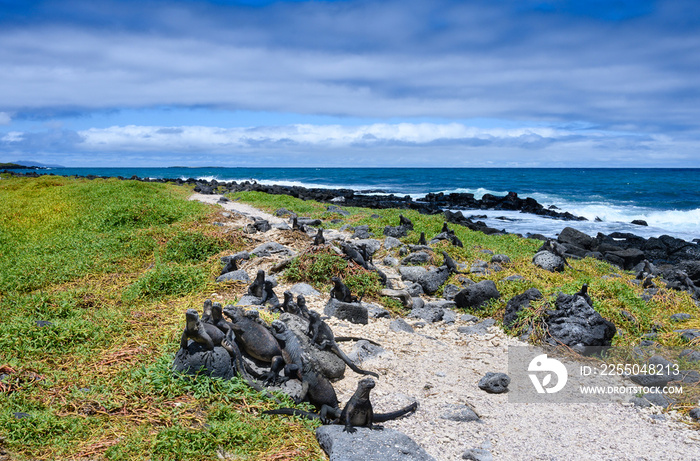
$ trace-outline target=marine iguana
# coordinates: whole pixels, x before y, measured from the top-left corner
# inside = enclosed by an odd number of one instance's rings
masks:
[[[298,222],[298,220],[297,216],[293,216],[292,219],[292,229],[294,230],[298,230],[304,233],[307,233],[307,229],[305,225]]]
[[[270,376],[267,377],[266,382],[281,382],[278,373],[284,368],[286,379],[282,378],[282,382],[288,380],[290,373],[288,365],[296,365],[299,369],[303,369],[304,362],[302,356],[302,346],[294,332],[289,329],[285,323],[279,320],[274,320],[271,325],[271,330],[273,337],[277,340],[281,351],[280,355],[283,361],[278,360],[272,361]]]
[[[404,227],[410,230],[413,230],[414,226],[410,219],[406,218],[401,213],[399,216],[399,225]]]
[[[211,299],[206,299],[203,304],[203,313],[201,319],[202,323],[211,323],[212,317],[212,303]]]
[[[201,322],[198,313],[195,309],[187,309],[186,314],[186,325],[181,337],[180,348],[187,349],[189,339],[201,344],[208,350],[213,350],[215,346],[219,346],[224,338],[224,333],[215,326]]]
[[[386,422],[403,416],[416,410],[418,405],[416,402],[400,410],[394,412],[382,414],[374,414],[372,405],[370,399],[370,392],[375,386],[374,380],[370,378],[366,378],[358,382],[357,390],[346,404],[342,411],[338,422],[346,427],[342,430],[351,433],[357,432],[355,427],[366,427],[370,429],[381,429],[381,426],[376,426],[374,423]]]
[[[375,386],[374,380],[370,378],[366,378],[358,382],[357,390],[346,404],[337,419],[331,422],[334,424],[340,424],[345,426],[343,430],[350,433],[356,432],[355,427],[366,427],[372,429],[381,429],[381,426],[377,426],[373,423],[379,423],[397,419],[415,411],[419,405],[417,401],[399,410],[389,413],[375,414],[370,399],[370,392]],[[275,410],[265,411],[264,414],[280,414],[300,416],[312,419],[321,419],[321,415],[314,413],[296,409],[285,408]]]
[[[461,240],[453,233],[451,234],[450,235],[450,240],[452,245],[458,247],[463,247],[463,244]]]
[[[464,272],[459,271],[459,269],[455,261],[448,255],[446,251],[442,251],[442,254],[444,258],[444,265],[447,266],[448,270],[452,273],[459,274],[464,274]]]
[[[265,274],[264,270],[260,269],[257,272],[256,278],[252,284],[248,288],[248,295],[254,296],[258,298],[262,298],[263,296],[265,285]]]
[[[281,305],[281,309],[285,312],[295,315],[300,315],[299,306],[294,302],[293,298],[293,294],[288,290],[283,293],[284,297],[284,301]]]
[[[309,336],[311,336],[312,343],[320,350],[330,350],[345,362],[351,369],[357,373],[379,377],[377,373],[360,369],[349,358],[339,347],[335,339],[331,328],[321,318],[320,314],[314,311],[309,311]]]
[[[588,294],[588,284],[584,283],[580,291],[575,293],[574,296],[578,296],[583,298],[587,303],[589,306],[593,307],[593,302],[591,298]]]
[[[345,242],[341,242],[341,248],[343,252],[347,256],[345,258],[353,261],[363,268],[368,269],[368,263],[359,251],[352,245]]]
[[[314,238],[313,245],[318,246],[323,245],[327,242],[326,241],[323,235],[323,229],[319,228]]]
[[[365,262],[365,268],[372,271],[373,265],[373,254],[370,249],[370,247],[366,244],[362,244],[357,246],[356,247]]]
[[[418,241],[417,245],[427,246],[427,243],[424,231],[421,231],[420,237]]]
[[[297,296],[297,300],[296,304],[298,308],[299,313],[298,315],[303,318],[307,320],[309,320],[310,311],[309,310],[304,296],[300,294],[300,295]]]
[[[237,262],[236,258],[231,257],[228,261],[227,263],[222,270],[220,275],[223,275],[230,272],[238,270]]]
[[[222,312],[222,307],[220,303],[216,302],[211,304],[211,317],[209,322],[206,322],[220,329],[224,334],[228,333],[231,329],[231,325],[223,319]]]
[[[274,357],[282,355],[282,351],[277,341],[270,331],[262,324],[245,316],[240,308],[228,308],[224,310],[224,314],[231,319],[232,324],[232,328],[238,341],[246,353],[252,357],[263,362],[271,363]]]
[[[310,365],[306,364],[301,371],[296,364],[287,366],[291,378],[295,378],[302,382],[302,391],[298,397],[293,400],[298,404],[303,401],[307,401],[313,405],[319,413],[319,417],[324,424],[328,424],[338,419],[341,413],[336,393],[330,382],[323,375],[316,372]],[[266,411],[262,414],[281,414],[303,416],[303,414],[299,414],[300,410],[289,408],[281,408],[274,410]],[[314,416],[316,414],[308,412]]]
[[[272,311],[279,310],[280,303],[278,298],[273,289],[273,283],[269,280],[265,280],[264,284],[264,288],[263,295],[261,298],[261,305],[269,304]]]
[[[377,273],[383,285],[386,286],[387,282],[387,277],[382,271],[375,267],[372,261],[372,255],[367,245],[363,245],[359,247],[354,246],[345,242],[341,242],[341,247],[346,256],[346,259],[351,260],[367,270]]]
[[[352,295],[348,287],[341,281],[339,277],[335,276],[330,279],[334,285],[330,292],[330,297],[342,302],[351,303],[360,301],[357,297]]]
[[[234,331],[231,329],[221,343],[221,346],[228,351],[234,363],[236,369],[241,377],[254,389],[280,404],[282,404],[282,402],[264,388],[262,384],[258,383],[255,379],[251,377],[242,361],[242,357],[241,352],[236,343]]]

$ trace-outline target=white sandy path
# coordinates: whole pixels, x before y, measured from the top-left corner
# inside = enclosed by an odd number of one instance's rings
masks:
[[[663,414],[663,420],[651,417],[660,410],[642,410],[618,403],[600,404],[517,404],[508,402],[508,396],[488,394],[477,387],[478,380],[490,371],[507,372],[507,346],[524,344],[493,326],[487,335],[464,335],[456,329],[466,324],[459,320],[453,325],[439,323],[416,329],[417,335],[389,330],[390,319],[371,319],[368,326],[354,325],[331,318],[329,322],[337,336],[348,335],[366,337],[380,342],[387,352],[380,357],[364,361],[361,367],[381,373],[372,397],[377,412],[390,411],[417,399],[420,404],[418,411],[410,417],[383,424],[407,434],[439,461],[460,461],[465,449],[487,447],[495,460],[700,460],[700,433],[678,414]],[[440,418],[455,404],[469,404],[482,418],[482,422],[454,422]],[[361,377],[348,369],[344,379],[333,384],[341,402],[348,401]],[[252,207],[238,202],[220,203],[224,209],[251,217],[257,216],[274,223],[282,220]],[[327,295],[308,298],[309,306],[322,312]],[[197,194],[191,197],[208,203],[217,203],[219,197]]]

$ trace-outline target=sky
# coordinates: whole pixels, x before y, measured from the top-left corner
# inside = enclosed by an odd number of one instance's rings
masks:
[[[0,0],[0,162],[28,160],[74,167],[202,166],[339,167],[700,167],[700,3],[695,0],[475,0],[205,1],[183,0]]]

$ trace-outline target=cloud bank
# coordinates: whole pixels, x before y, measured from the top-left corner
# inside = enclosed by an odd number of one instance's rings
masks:
[[[67,2],[16,2],[0,20],[0,153],[15,154],[19,148],[43,155],[93,150],[97,153],[139,152],[144,156],[164,148],[172,152],[221,152],[225,149],[259,150],[283,146],[334,149],[365,149],[393,146],[507,146],[547,162],[554,146],[589,145],[591,159],[613,154],[614,146],[641,151],[652,149],[700,167],[700,154],[691,152],[700,137],[700,18],[700,8],[692,1],[484,1],[420,1],[262,2],[257,6],[234,2],[72,0]],[[182,126],[163,125],[158,120],[158,109],[203,108],[219,114],[242,112],[334,117],[336,123],[232,126],[221,120],[203,127],[195,118]],[[111,124],[81,128],[69,126],[97,114],[127,109],[149,109],[155,119],[139,126],[119,119]],[[473,118],[493,120],[489,127],[471,126]],[[47,130],[42,121],[67,126]],[[535,146],[548,146],[549,151],[533,152]],[[588,127],[570,131],[567,126]]]

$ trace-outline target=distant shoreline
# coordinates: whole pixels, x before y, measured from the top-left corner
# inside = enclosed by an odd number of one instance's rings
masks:
[[[46,167],[32,166],[18,165],[20,164],[10,163],[0,163],[0,169],[49,169]]]

